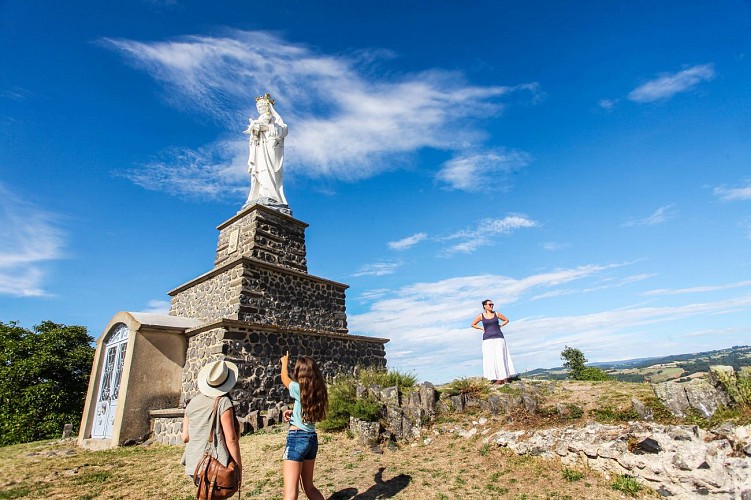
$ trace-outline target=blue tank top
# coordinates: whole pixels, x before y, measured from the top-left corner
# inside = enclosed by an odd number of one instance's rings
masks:
[[[486,319],[483,314],[481,315],[484,332],[483,336],[483,340],[495,338],[504,338],[503,334],[500,327],[500,321],[494,314],[494,317],[490,319]]]

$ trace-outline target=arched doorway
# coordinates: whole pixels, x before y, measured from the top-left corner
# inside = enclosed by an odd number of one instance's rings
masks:
[[[98,387],[94,418],[92,424],[91,437],[97,439],[106,439],[111,438],[114,424],[120,386],[128,339],[130,332],[125,324],[120,323],[114,326],[107,338],[104,350],[104,363]]]

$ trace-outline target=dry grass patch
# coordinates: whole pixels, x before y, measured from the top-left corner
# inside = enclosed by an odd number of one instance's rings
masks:
[[[517,455],[496,445],[483,443],[482,439],[464,439],[450,433],[431,433],[432,441],[429,445],[403,446],[378,454],[361,447],[344,433],[320,433],[320,446],[316,469],[316,483],[327,498],[342,500],[387,498],[404,499],[433,499],[536,498],[540,499],[619,498],[609,481],[591,470],[568,468],[557,462]],[[0,499],[21,498],[71,499],[126,498],[190,499],[194,497],[194,490],[179,463],[183,448],[154,445],[95,452],[77,449],[72,441],[42,442],[0,448]],[[282,484],[281,459],[286,433],[279,429],[240,438],[245,469],[242,497],[268,500],[281,499]],[[498,431],[501,423],[493,422],[487,426]]]

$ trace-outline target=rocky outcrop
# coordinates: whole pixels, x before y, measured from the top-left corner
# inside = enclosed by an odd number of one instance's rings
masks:
[[[708,431],[695,426],[668,426],[641,422],[618,425],[606,425],[590,423],[582,427],[570,427],[528,431],[492,430],[486,419],[480,419],[469,429],[460,427],[444,428],[442,432],[451,432],[468,439],[477,436],[484,436],[483,442],[507,448],[521,455],[526,454],[552,459],[558,459],[567,464],[585,466],[608,474],[633,476],[662,495],[682,499],[701,497],[751,499],[751,426],[735,426],[729,423]]]
[[[415,387],[402,392],[398,387],[383,388],[376,385],[368,387],[359,384],[356,390],[356,397],[361,398],[367,396],[382,404],[379,422],[364,422],[355,418],[350,419],[350,430],[357,439],[364,445],[371,447],[375,446],[378,442],[411,442],[420,436],[423,427],[433,421],[436,414],[436,403],[438,399],[438,393],[433,385],[427,381]]]
[[[751,368],[745,367],[737,374],[731,366],[711,366],[707,379],[694,379],[688,382],[675,382],[675,381],[653,384],[654,393],[670,411],[673,415],[683,418],[690,412],[694,411],[704,418],[709,418],[722,406],[745,405],[751,404]]]

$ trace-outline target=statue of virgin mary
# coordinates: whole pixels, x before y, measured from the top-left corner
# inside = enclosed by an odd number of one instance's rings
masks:
[[[288,204],[284,194],[283,183],[284,140],[288,132],[287,126],[274,108],[275,102],[268,93],[256,98],[256,107],[259,114],[258,118],[249,120],[249,126],[243,133],[249,135],[249,150],[248,169],[251,179],[251,187],[249,195],[243,209],[255,203],[268,206],[289,214]]]

